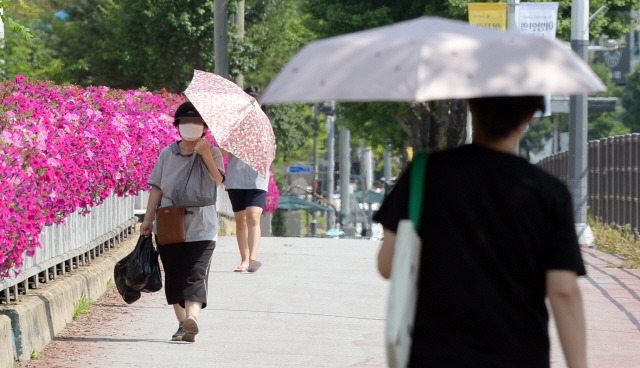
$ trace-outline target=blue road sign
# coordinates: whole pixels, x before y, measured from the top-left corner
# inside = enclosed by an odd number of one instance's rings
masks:
[[[303,165],[299,166],[290,166],[289,169],[289,173],[312,173],[313,171],[311,166],[307,165]]]

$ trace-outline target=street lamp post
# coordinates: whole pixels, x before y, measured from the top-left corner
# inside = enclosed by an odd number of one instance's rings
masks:
[[[313,192],[315,193],[318,180],[318,162],[317,151],[318,129],[318,125],[317,112],[318,108],[316,104],[313,107],[313,164],[313,185],[312,183]],[[318,211],[312,211],[311,233],[312,237],[317,235],[317,223]]]
[[[326,117],[328,136],[327,161],[327,197],[330,203],[333,203],[334,189],[335,185],[334,181],[335,169],[335,157],[334,153],[335,137],[335,129],[333,111],[330,112],[332,114],[326,113]],[[335,211],[329,210],[327,216],[327,230],[335,228]]]
[[[588,104],[587,94],[570,96],[569,151],[568,185],[572,195],[576,228],[580,245],[587,246],[593,245],[594,238],[587,221],[587,202],[588,146],[587,142],[588,136],[588,124],[587,120]],[[573,0],[571,11],[571,46],[574,52],[586,62],[588,62],[589,30],[589,0]]]
[[[228,41],[227,26],[227,0],[214,0],[214,43],[215,73],[225,78],[229,79]]]

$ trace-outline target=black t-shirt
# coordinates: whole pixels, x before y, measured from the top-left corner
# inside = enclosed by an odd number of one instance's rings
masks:
[[[545,274],[547,270],[572,270],[583,276],[585,271],[576,235],[571,197],[564,183],[518,157],[472,144],[448,151],[431,153],[427,167],[422,218],[418,232],[423,242],[419,280],[419,288],[410,366],[418,367],[549,367],[548,314],[545,303]],[[374,219],[389,230],[397,231],[398,221],[408,217],[409,179],[406,171],[387,197]]]

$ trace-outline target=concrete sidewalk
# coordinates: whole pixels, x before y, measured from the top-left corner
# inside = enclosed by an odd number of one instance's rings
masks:
[[[144,295],[130,306],[115,298],[105,302],[112,313],[97,326],[89,320],[86,326],[80,323],[73,334],[62,333],[52,344],[54,349],[66,355],[66,362],[34,360],[28,367],[169,367],[184,366],[207,367],[381,367],[385,365],[383,333],[388,283],[378,275],[374,261],[380,241],[301,238],[262,238],[260,257],[264,265],[256,274],[232,272],[240,262],[235,237],[221,237],[213,257],[209,280],[209,305],[203,310],[199,319],[201,330],[194,344],[168,341],[178,326],[172,308],[166,305],[163,291]]]
[[[263,238],[260,257],[264,264],[256,274],[241,274],[232,272],[239,260],[235,237],[221,237],[214,255],[210,276],[209,306],[202,312],[200,319],[201,331],[194,344],[168,341],[177,326],[171,307],[165,305],[164,293],[145,294],[135,304],[127,305],[118,298],[104,299],[98,308],[109,315],[90,315],[61,334],[50,346],[44,360],[34,361],[28,367],[164,367],[187,366],[214,367],[386,367],[383,343],[384,321],[388,283],[377,274],[375,261],[380,241],[360,240],[297,238]],[[589,359],[590,367],[638,367],[640,363],[640,270],[629,270],[605,267],[611,263],[620,263],[619,259],[594,249],[584,248],[583,252],[589,275],[580,279],[587,316]],[[565,367],[558,343],[554,324],[549,330],[552,337],[552,367]]]

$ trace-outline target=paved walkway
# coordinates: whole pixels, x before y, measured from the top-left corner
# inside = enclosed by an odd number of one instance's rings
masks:
[[[580,283],[586,316],[588,359],[590,367],[601,368],[640,368],[640,269],[624,269],[611,267],[622,263],[621,259],[593,248],[583,248],[583,257],[587,271],[587,276],[580,278]],[[552,367],[566,367],[559,344],[555,327],[552,323],[550,331],[552,339]]]
[[[58,367],[81,366],[118,368],[123,367],[174,367],[178,366],[223,367],[385,367],[383,333],[388,283],[377,274],[374,262],[380,241],[295,238],[264,238],[261,249],[261,259],[265,265],[255,274],[240,274],[231,272],[239,262],[235,237],[225,237],[220,240],[214,255],[210,277],[210,304],[200,316],[201,331],[194,344],[167,341],[177,327],[171,307],[165,306],[163,292],[148,294],[132,305],[126,305],[117,294],[106,297],[89,315],[78,320],[44,351],[45,359],[32,362],[29,367]],[[586,305],[590,367],[640,367],[640,270],[629,270],[605,267],[611,263],[619,263],[618,259],[597,250],[584,248],[584,253],[589,275],[580,281]],[[561,352],[558,346],[554,325],[549,330],[553,340],[552,367],[565,367]]]

